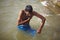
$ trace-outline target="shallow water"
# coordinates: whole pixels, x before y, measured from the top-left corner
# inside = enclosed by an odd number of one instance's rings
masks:
[[[55,14],[51,11],[43,6],[38,0],[25,0],[27,1],[23,0],[0,0],[0,40],[60,40],[60,15],[59,14]],[[18,14],[20,10],[24,9],[24,8],[27,4],[31,4],[33,7],[35,11],[36,11],[42,15],[46,18],[46,22],[43,29],[41,34],[35,34],[37,35],[33,37],[24,33],[25,32],[18,31],[16,23],[17,21]],[[33,17],[30,23],[31,27],[35,29],[37,29],[39,26],[41,22],[41,20],[36,17]],[[37,19],[38,19],[38,20],[37,21]]]

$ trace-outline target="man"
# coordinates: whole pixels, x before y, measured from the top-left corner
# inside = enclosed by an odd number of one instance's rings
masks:
[[[33,16],[35,16],[41,19],[42,21],[41,25],[40,26],[37,30],[37,33],[41,33],[41,31],[44,25],[46,19],[44,19],[46,18],[34,11],[33,10],[32,6],[31,5],[27,5],[25,9],[19,12],[18,23],[19,24],[17,24],[19,29],[26,31],[32,28],[30,27],[29,23]]]

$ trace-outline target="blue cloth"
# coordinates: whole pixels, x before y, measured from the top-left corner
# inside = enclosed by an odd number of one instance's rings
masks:
[[[31,28],[29,24],[25,24],[27,25],[20,25],[19,24],[18,29],[24,31],[33,36],[36,34],[36,30]]]

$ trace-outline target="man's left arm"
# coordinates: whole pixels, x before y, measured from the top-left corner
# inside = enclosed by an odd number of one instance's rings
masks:
[[[41,33],[43,27],[45,22],[46,18],[36,12],[32,13],[43,21],[42,22],[40,26],[37,30],[37,33]]]

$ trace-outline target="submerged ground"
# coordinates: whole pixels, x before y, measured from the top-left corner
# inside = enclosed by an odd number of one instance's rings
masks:
[[[39,1],[35,0],[0,0],[0,40],[60,40],[60,15],[58,14],[56,14],[43,6]],[[28,36],[30,35],[25,35],[24,33],[20,32],[18,32],[16,23],[17,21],[18,14],[20,10],[24,9],[24,8],[27,4],[31,4],[33,7],[35,11],[36,11],[42,15],[46,18],[46,22],[44,26],[41,34],[38,34],[34,37]],[[31,27],[37,29],[39,26],[41,22],[41,20],[39,18],[35,17],[33,17],[30,23]]]

